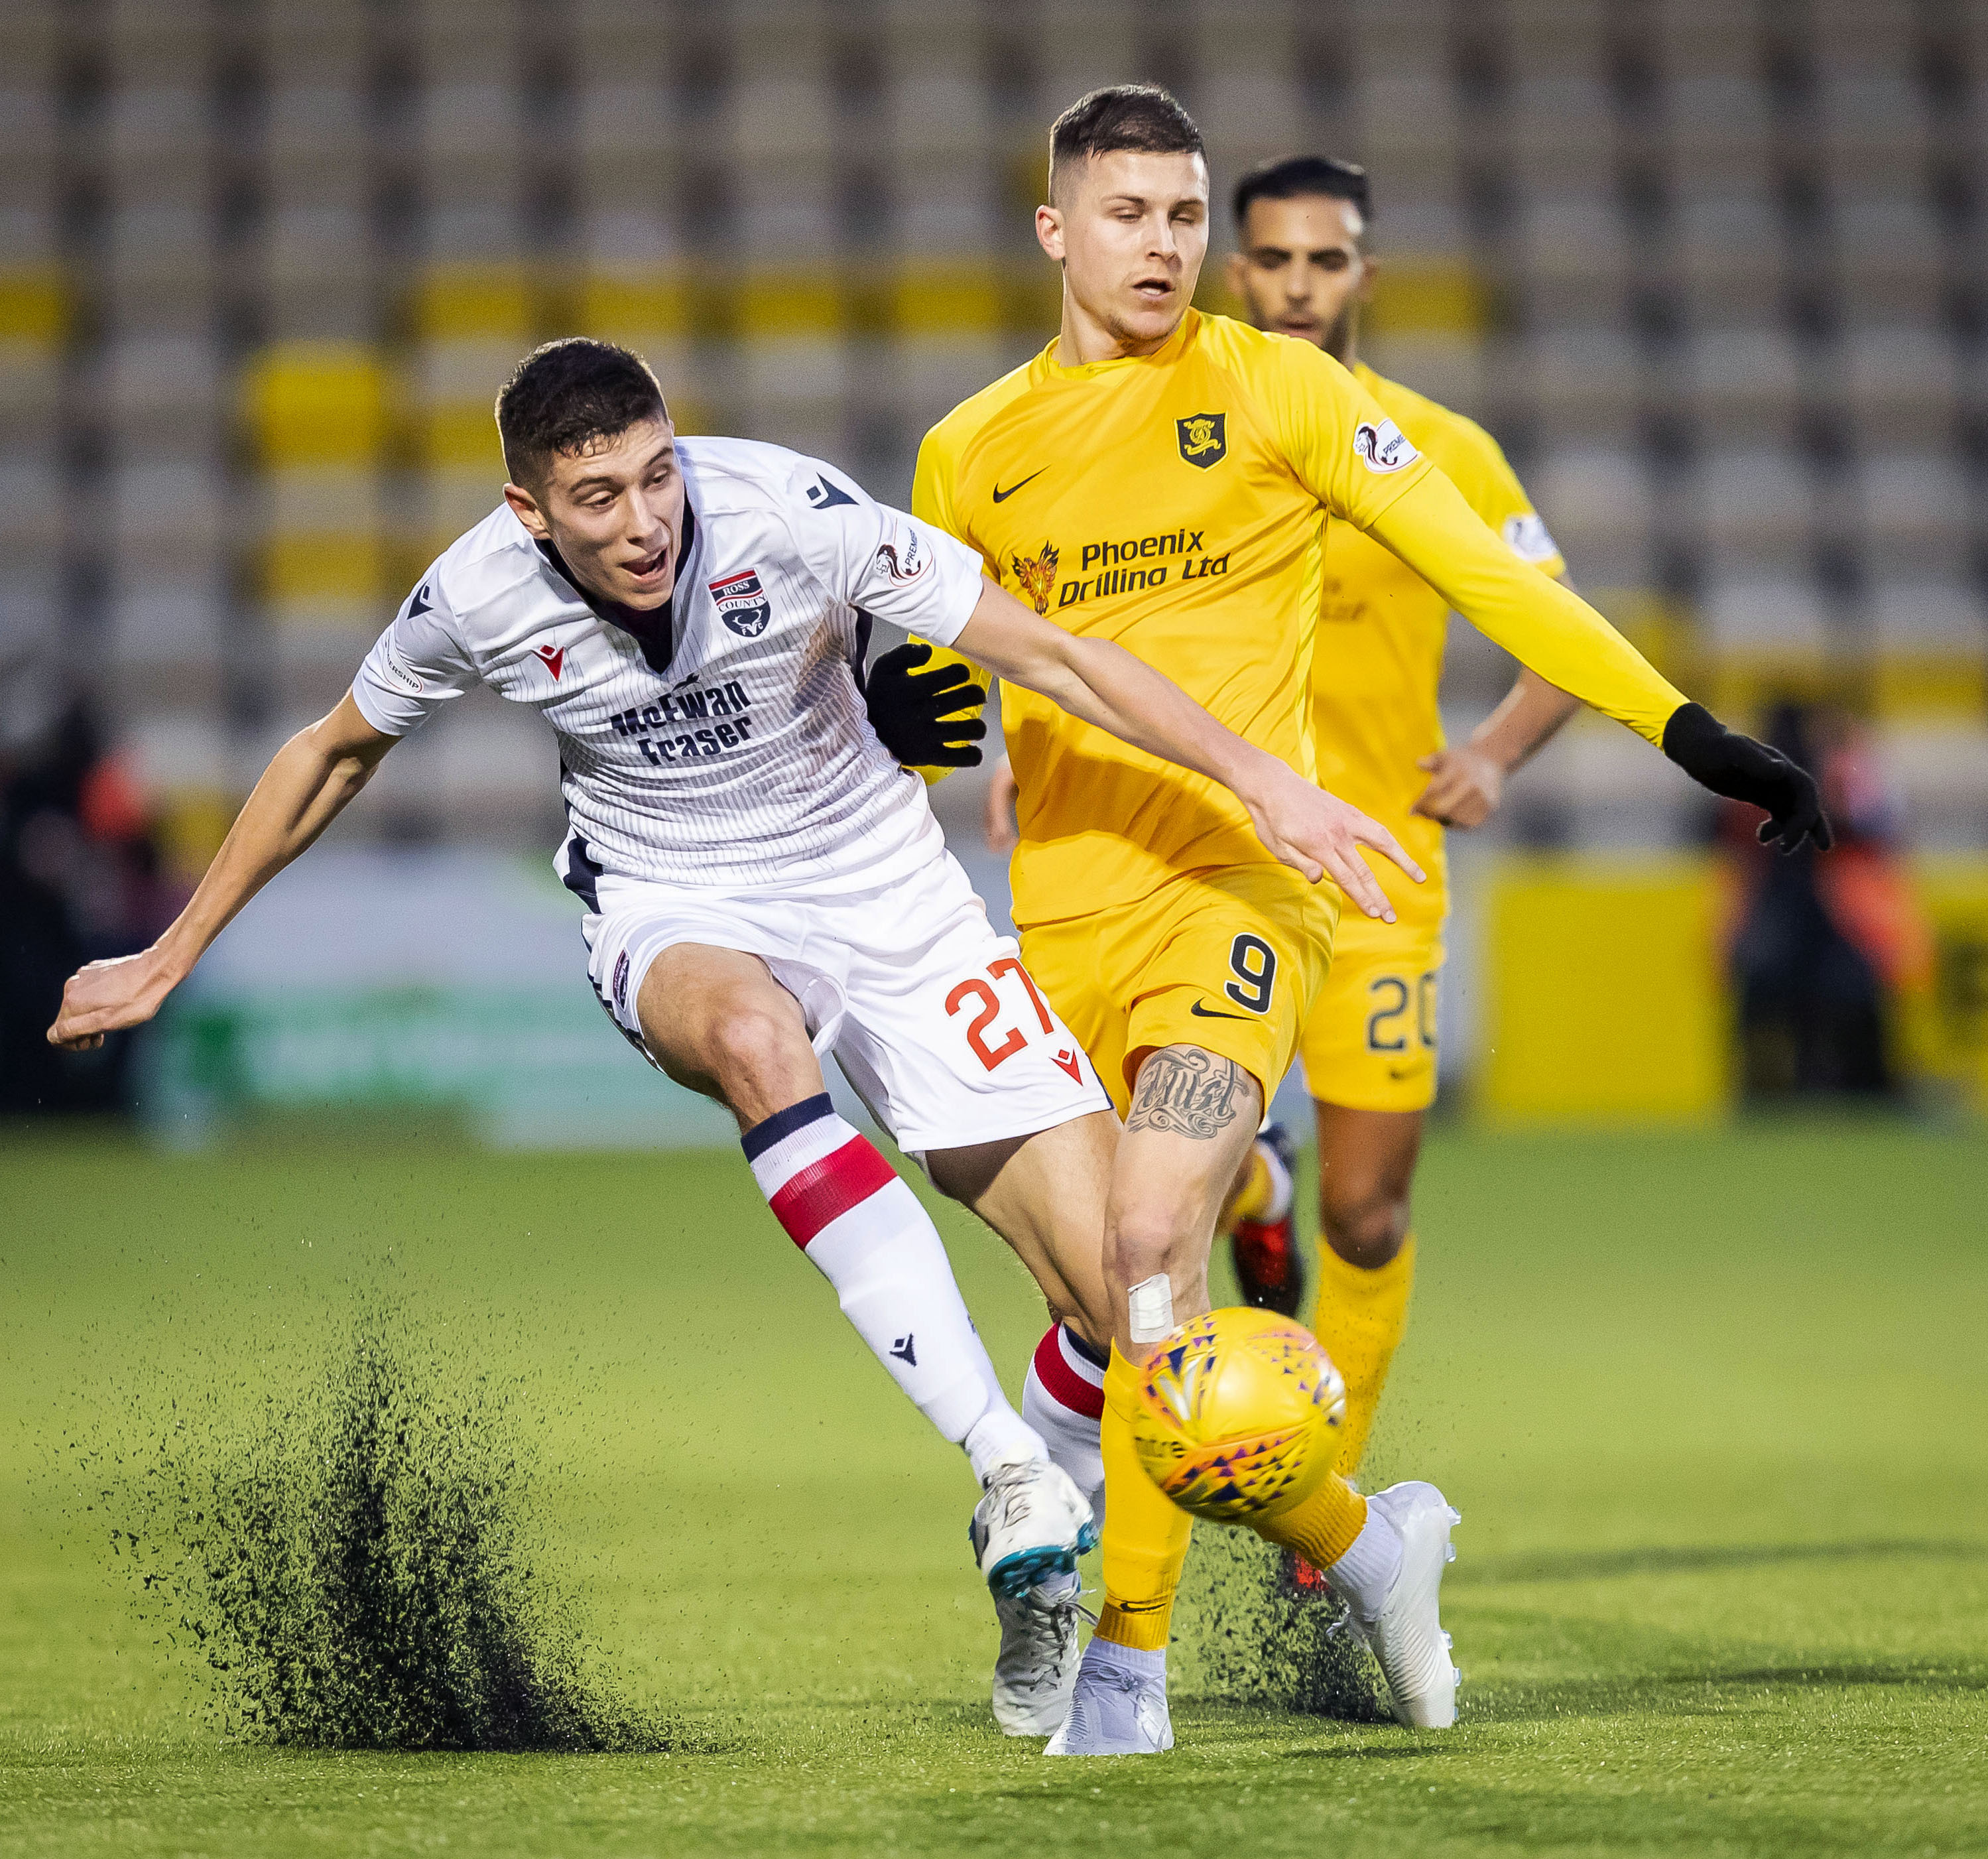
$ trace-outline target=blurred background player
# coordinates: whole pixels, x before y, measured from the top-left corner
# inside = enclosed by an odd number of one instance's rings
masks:
[[[926,436],[914,486],[914,510],[978,549],[990,572],[1070,630],[1114,638],[1164,669],[1232,729],[1314,777],[1308,699],[1323,533],[1330,516],[1352,520],[1419,570],[1449,602],[1545,676],[1631,726],[1706,785],[1763,805],[1786,845],[1825,835],[1812,781],[1770,750],[1729,733],[1668,684],[1591,608],[1515,557],[1359,384],[1327,355],[1189,307],[1208,240],[1208,179],[1199,130],[1170,94],[1150,86],[1095,90],[1059,117],[1052,130],[1048,202],[1036,210],[1037,239],[1063,272],[1061,331],[1042,354],[958,407]],[[1190,1526],[1140,1470],[1129,1437],[1138,1365],[1176,1324],[1208,1309],[1206,1267],[1217,1217],[1327,975],[1338,899],[1260,858],[1244,820],[1210,784],[1165,768],[1015,692],[1003,720],[1019,791],[1014,911],[1028,964],[1087,1048],[1126,1118],[1107,1211],[1104,1258],[1114,1343],[1102,1378],[1105,1605],[1051,1753],[1145,1753],[1170,1746],[1164,1656]],[[1367,1501],[1336,1475],[1299,1506],[1253,1525],[1343,1583],[1405,1722],[1453,1722],[1455,1674],[1438,1620],[1437,1596],[1452,1512],[1433,1486],[1408,1484]],[[1063,1432],[1080,1437],[1098,1391],[1087,1379]]]
[[[1719,822],[1726,859],[1726,942],[1736,1000],[1743,1090],[1756,1103],[1838,1094],[1882,1100],[1898,1092],[1899,1005],[1935,984],[1935,938],[1898,848],[1900,807],[1858,719],[1830,708],[1790,703],[1778,706],[1769,720],[1768,738],[1786,754],[1816,770],[1837,837],[1829,850],[1780,860],[1767,857],[1732,808]]]
[[[1503,701],[1460,747],[1445,744],[1439,701],[1449,602],[1395,556],[1348,523],[1327,529],[1320,621],[1310,684],[1311,725],[1320,781],[1388,822],[1430,875],[1421,887],[1384,880],[1400,921],[1370,930],[1351,917],[1340,924],[1329,978],[1305,1024],[1300,1053],[1316,1117],[1320,1191],[1319,1292],[1313,1326],[1347,1382],[1347,1410],[1339,1469],[1351,1478],[1358,1469],[1391,1358],[1403,1334],[1415,1268],[1410,1196],[1425,1114],[1436,1095],[1438,1002],[1449,903],[1444,828],[1479,827],[1499,808],[1504,782],[1579,706],[1526,668]],[[1232,196],[1238,249],[1228,260],[1228,281],[1256,326],[1313,344],[1341,363],[1520,559],[1565,581],[1560,553],[1496,442],[1475,422],[1375,372],[1357,358],[1361,318],[1378,269],[1366,241],[1371,213],[1368,175],[1357,165],[1320,157],[1297,157],[1259,166],[1239,181]],[[1294,1231],[1290,1137],[1275,1126],[1264,1131],[1244,1170],[1232,1217],[1237,1277],[1249,1302],[1297,1314],[1306,1276]]]

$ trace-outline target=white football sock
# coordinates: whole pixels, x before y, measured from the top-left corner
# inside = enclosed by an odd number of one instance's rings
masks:
[[[1378,1617],[1386,1603],[1400,1569],[1403,1553],[1401,1534],[1384,1516],[1378,1505],[1369,1499],[1365,1523],[1347,1553],[1330,1566],[1327,1573],[1334,1590],[1346,1597],[1350,1607],[1362,1620],[1370,1623]]]
[[[842,1310],[900,1387],[945,1438],[966,1448],[978,1478],[1002,1460],[1046,1458],[1046,1446],[1009,1405],[962,1299],[943,1244],[921,1204],[873,1145],[834,1112],[825,1092],[774,1115],[745,1133],[741,1143],[758,1183],[783,1227],[836,1289]]]
[[[1134,1675],[1141,1678],[1159,1678],[1164,1685],[1167,1667],[1167,1654],[1165,1648],[1141,1649],[1126,1647],[1094,1636],[1087,1644],[1082,1661],[1083,1668],[1094,1673],[1112,1672]]]
[[[1048,1329],[1035,1350],[1024,1384],[1021,1417],[1045,1442],[1051,1460],[1065,1471],[1088,1498],[1101,1528],[1105,1506],[1100,1441],[1104,1370],[1081,1341],[1060,1322]]]

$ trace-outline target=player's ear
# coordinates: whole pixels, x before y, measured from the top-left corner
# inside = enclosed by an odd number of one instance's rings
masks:
[[[1371,302],[1376,276],[1380,267],[1381,260],[1362,251],[1361,256],[1362,275],[1356,299],[1363,303]]]
[[[1063,238],[1063,215],[1060,208],[1045,203],[1037,207],[1035,216],[1035,230],[1041,248],[1053,262],[1062,263],[1065,255]]]
[[[539,505],[529,491],[516,484],[507,482],[502,492],[506,503],[536,540],[550,540],[550,530]]]
[[[1245,286],[1247,260],[1242,252],[1231,252],[1226,260],[1225,276],[1228,289],[1233,297],[1246,306],[1249,300]]]

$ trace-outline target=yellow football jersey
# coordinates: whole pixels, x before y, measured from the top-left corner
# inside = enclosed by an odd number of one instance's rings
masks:
[[[1001,584],[1070,630],[1112,638],[1171,677],[1229,728],[1310,776],[1314,767],[1304,716],[1327,505],[1371,520],[1429,467],[1412,458],[1397,469],[1384,454],[1392,430],[1337,362],[1283,338],[1192,311],[1157,354],[1066,368],[1044,354],[965,403],[929,433],[920,452],[912,510],[977,548]],[[1032,693],[1009,686],[1003,693],[1003,720],[1019,787],[1021,843],[1013,865],[1017,921],[1046,921],[1130,901],[1184,870],[1262,861],[1266,856],[1239,804],[1219,784],[1129,747]],[[1365,425],[1384,469],[1374,469],[1354,451],[1354,433]]]
[[[1410,810],[1428,780],[1415,764],[1444,746],[1438,698],[1450,606],[1448,600],[1386,548],[1351,523],[1332,523],[1326,531],[1320,630],[1312,662],[1311,717],[1319,784],[1387,825],[1431,875],[1420,887],[1384,862],[1376,871],[1402,916],[1439,916],[1445,907],[1443,828]],[[1476,422],[1358,364],[1352,374],[1421,453],[1449,477],[1472,510],[1523,560],[1554,576],[1565,564],[1496,442]]]
[[[1576,597],[1517,561],[1348,371],[1313,345],[1192,310],[1155,354],[1063,367],[1055,346],[958,408],[925,437],[915,481],[913,511],[975,547],[1002,585],[1069,630],[1113,639],[1169,677],[1231,730],[1315,779],[1310,696],[1327,513],[1378,530],[1456,606],[1550,679],[1656,740],[1682,698]],[[1003,699],[1005,731],[1019,789],[1020,844],[1012,865],[1016,921],[1041,923],[1124,903],[1185,872],[1266,859],[1242,807],[1222,787],[1122,743],[1033,693],[1010,686]]]

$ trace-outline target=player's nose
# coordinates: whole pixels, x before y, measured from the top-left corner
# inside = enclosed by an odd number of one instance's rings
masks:
[[[632,494],[627,499],[624,514],[624,528],[629,542],[645,546],[651,554],[669,538],[669,527],[662,513],[651,508],[642,497]]]

